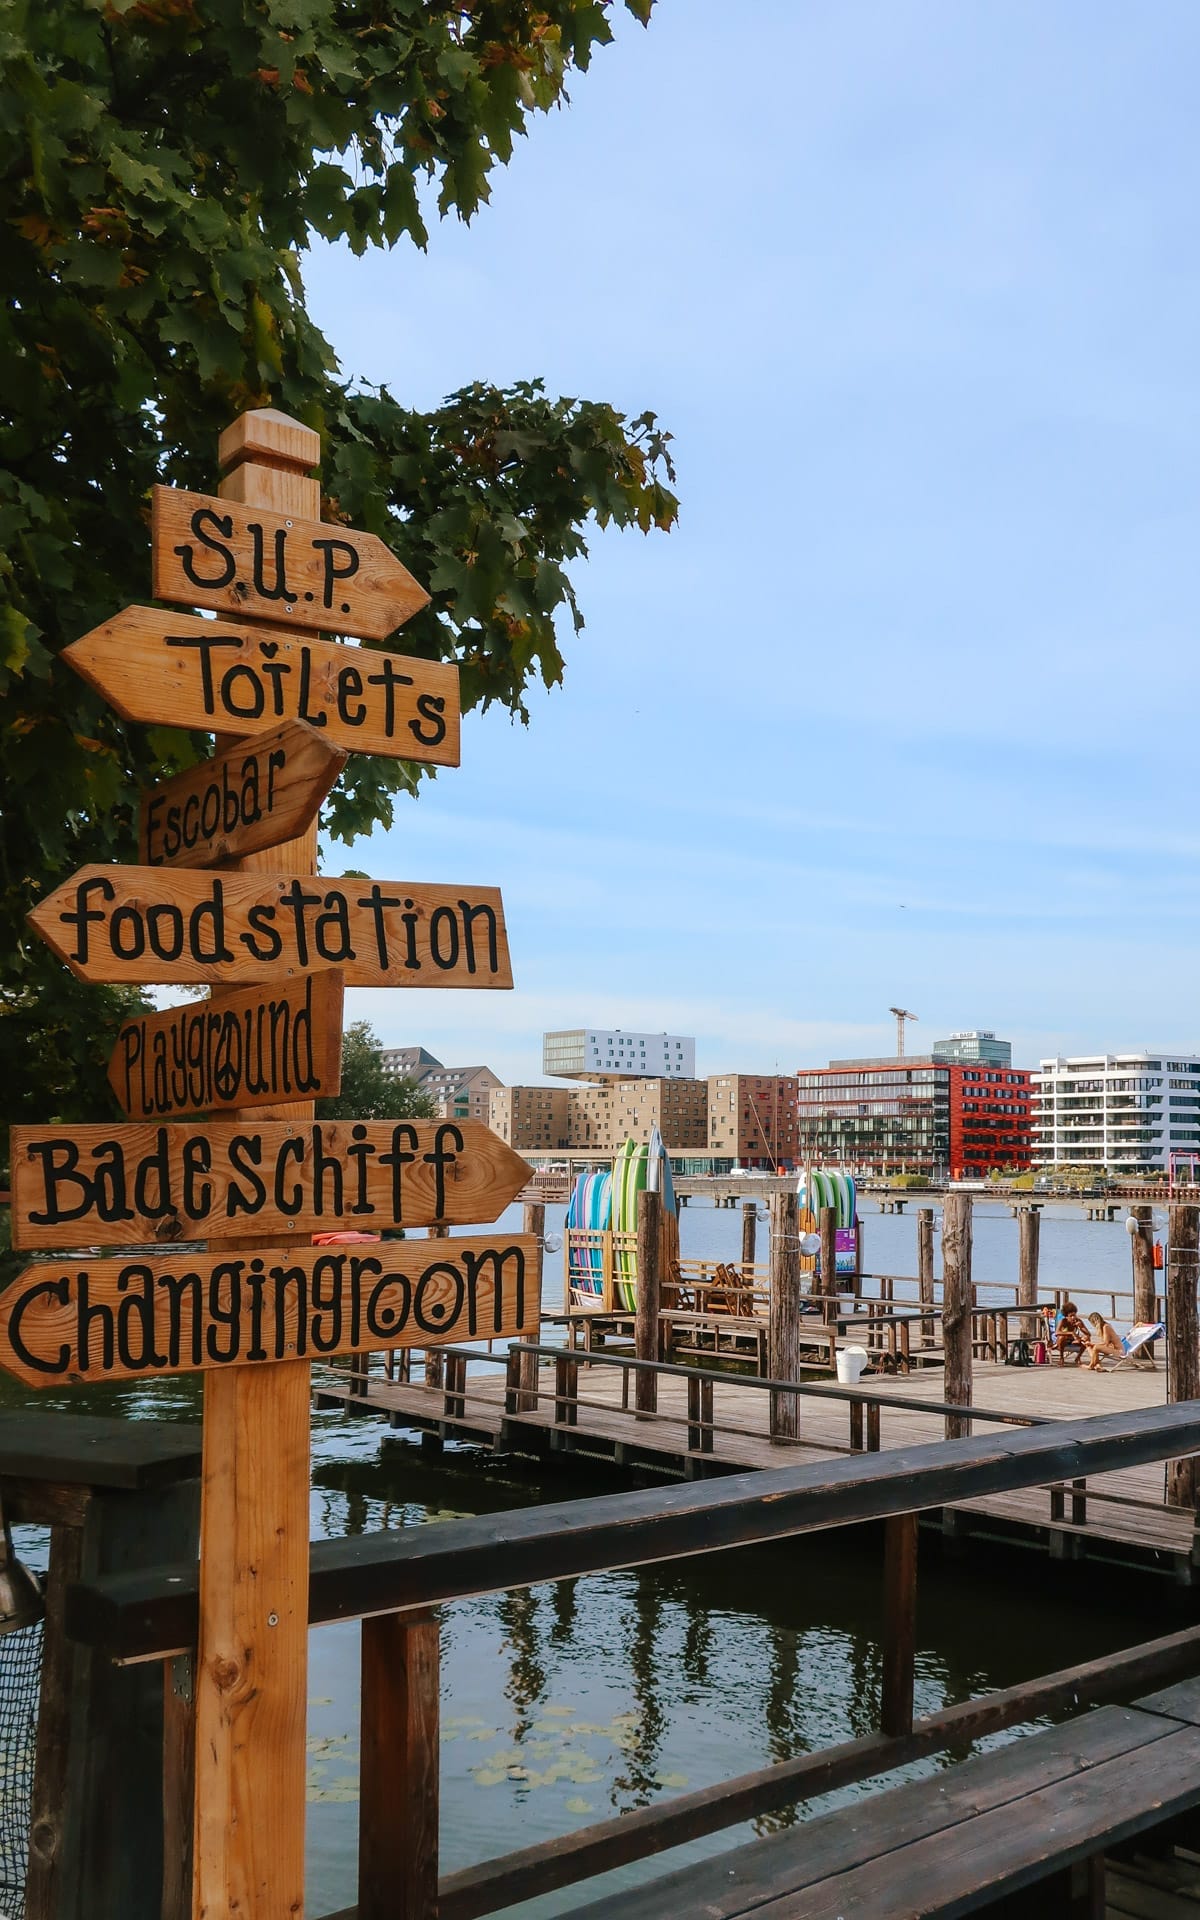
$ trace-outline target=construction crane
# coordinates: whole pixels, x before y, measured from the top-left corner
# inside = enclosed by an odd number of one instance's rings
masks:
[[[889,1010],[896,1020],[897,1026],[897,1058],[903,1058],[905,1054],[905,1022],[910,1021],[917,1021],[918,1017],[915,1013],[893,1005]]]

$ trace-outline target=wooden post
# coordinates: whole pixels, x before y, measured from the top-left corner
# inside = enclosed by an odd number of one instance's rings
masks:
[[[917,1261],[920,1305],[923,1311],[931,1311],[934,1306],[934,1214],[932,1208],[919,1208],[917,1214]],[[920,1344],[925,1347],[934,1344],[934,1330],[932,1321],[923,1320],[921,1324]]]
[[[437,1911],[439,1823],[439,1625],[434,1615],[384,1615],[362,1621],[358,1920],[431,1920]]]
[[[441,1391],[444,1384],[445,1356],[437,1347],[425,1350],[425,1386],[434,1391]],[[448,1228],[435,1225],[426,1229],[427,1237],[431,1239],[448,1237]],[[436,1451],[441,1452],[441,1442],[438,1436],[426,1434],[423,1438],[423,1446],[426,1441],[436,1442]]]
[[[298,1920],[304,1910],[310,1440],[310,1365],[293,1361],[205,1371],[196,1718],[194,1920],[212,1920],[235,1913],[257,1920]],[[319,434],[271,408],[243,414],[220,438],[221,497],[310,520],[320,519],[320,486],[312,474],[320,458]],[[317,870],[316,822],[299,839],[238,861],[236,871],[311,874]],[[312,1101],[249,1111],[251,1120],[312,1118]]]
[[[1156,1286],[1153,1259],[1153,1208],[1146,1203],[1131,1207],[1132,1216],[1138,1221],[1138,1233],[1131,1237],[1133,1280],[1133,1318],[1135,1323],[1150,1323],[1156,1319]],[[1152,1343],[1143,1350],[1153,1364]]]
[[[770,1378],[783,1381],[797,1381],[800,1370],[801,1282],[799,1254],[798,1197],[795,1191],[773,1194],[770,1203],[770,1292],[768,1338],[768,1367]],[[769,1428],[771,1439],[797,1438],[799,1434],[799,1397],[793,1394],[774,1392],[770,1393]]]
[[[755,1263],[756,1251],[757,1202],[751,1200],[743,1202],[742,1213],[742,1250],[741,1257],[743,1276],[747,1278]]]
[[[1200,1207],[1175,1203],[1169,1210],[1167,1280],[1167,1308],[1168,1402],[1200,1398],[1200,1328],[1197,1313],[1197,1263],[1200,1252]],[[1196,1508],[1196,1456],[1168,1461],[1166,1476],[1166,1501],[1169,1506]]]
[[[881,1731],[888,1736],[910,1734],[913,1727],[918,1518],[916,1513],[895,1515],[885,1520],[884,1579],[884,1610],[882,1644]]]
[[[821,1290],[827,1296],[836,1296],[838,1289],[836,1250],[837,1213],[835,1207],[822,1207],[819,1212],[819,1229],[821,1244],[819,1259]]]
[[[943,1268],[943,1330],[945,1402],[970,1407],[972,1397],[972,1197],[968,1194],[948,1193],[943,1204],[942,1250]],[[947,1414],[944,1430],[947,1440],[970,1435],[971,1420]]]
[[[645,1189],[637,1198],[637,1280],[635,1334],[635,1353],[638,1360],[656,1362],[659,1358],[659,1328],[661,1276],[662,1197],[657,1190]],[[635,1409],[639,1415],[653,1414],[657,1409],[658,1376],[655,1372],[641,1368],[636,1370]]]
[[[1020,1307],[1035,1309],[1037,1303],[1040,1232],[1040,1213],[1032,1208],[1024,1208],[1018,1214],[1018,1285],[1017,1302]],[[1036,1315],[1031,1312],[1022,1315],[1019,1320],[1020,1336],[1028,1340],[1036,1334]]]
[[[535,1353],[518,1355],[520,1374],[520,1390],[517,1401],[516,1412],[528,1412],[536,1409],[538,1380],[538,1357]],[[544,1265],[545,1204],[536,1202],[526,1202],[523,1209],[523,1232],[535,1236],[537,1243],[537,1277],[539,1298]]]

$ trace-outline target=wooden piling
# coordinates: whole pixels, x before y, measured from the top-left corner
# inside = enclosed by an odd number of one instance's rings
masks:
[[[837,1211],[833,1206],[820,1208],[818,1220],[821,1243],[819,1259],[821,1290],[827,1296],[837,1295],[838,1286],[836,1251]]]
[[[1153,1259],[1153,1210],[1150,1204],[1137,1204],[1130,1209],[1138,1224],[1138,1233],[1131,1237],[1133,1300],[1133,1317],[1135,1323],[1153,1323],[1156,1318],[1156,1283]],[[1152,1347],[1148,1345],[1144,1352],[1153,1360]]]
[[[743,1202],[742,1213],[742,1250],[741,1255],[743,1276],[747,1278],[756,1261],[757,1202],[753,1200]]]
[[[884,1611],[882,1641],[882,1675],[880,1729],[886,1736],[910,1735],[913,1726],[916,1617],[918,1514],[910,1513],[891,1516],[885,1523],[884,1574]]]
[[[428,1920],[437,1910],[439,1817],[439,1626],[433,1613],[410,1616],[386,1614],[362,1621],[358,1920]]]
[[[1169,1208],[1167,1279],[1167,1306],[1168,1402],[1200,1398],[1200,1326],[1197,1309],[1197,1264],[1200,1253],[1200,1206],[1176,1204]],[[1166,1501],[1169,1506],[1196,1508],[1196,1456],[1168,1461],[1166,1476]]]
[[[538,1355],[530,1353],[518,1355],[519,1383],[516,1412],[532,1412],[537,1406],[538,1375]],[[540,1299],[544,1268],[545,1204],[538,1202],[526,1202],[523,1209],[523,1231],[535,1238],[537,1245],[536,1279]]]
[[[920,1305],[925,1312],[932,1311],[934,1303],[934,1213],[932,1208],[919,1208],[917,1214],[917,1261]],[[934,1329],[931,1321],[923,1320],[921,1324],[921,1346],[931,1346],[934,1341]]]
[[[651,1362],[659,1361],[659,1322],[661,1299],[661,1257],[662,1199],[660,1193],[647,1188],[637,1198],[637,1279],[635,1333],[635,1351],[638,1359]],[[657,1409],[657,1374],[647,1369],[638,1369],[635,1383],[635,1409],[638,1414],[653,1414]]]
[[[801,1281],[799,1243],[798,1195],[794,1190],[773,1195],[770,1202],[770,1292],[768,1334],[768,1368],[771,1379],[795,1382],[800,1372]],[[769,1429],[772,1439],[796,1438],[799,1434],[799,1397],[793,1394],[774,1392],[770,1394]]]
[[[1032,1208],[1024,1208],[1018,1214],[1018,1287],[1017,1302],[1019,1307],[1034,1308],[1037,1301],[1040,1240],[1040,1213]],[[1036,1317],[1032,1312],[1021,1316],[1019,1322],[1021,1338],[1032,1339],[1036,1332]]]
[[[973,1206],[970,1194],[948,1194],[944,1202],[942,1236],[943,1284],[942,1328],[945,1363],[945,1402],[970,1407],[972,1397],[972,1244]],[[965,1436],[971,1432],[970,1419],[947,1414],[944,1429],[947,1440]]]

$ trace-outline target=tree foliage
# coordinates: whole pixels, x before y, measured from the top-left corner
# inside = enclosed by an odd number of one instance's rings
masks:
[[[57,659],[63,646],[128,603],[149,600],[148,499],[156,481],[212,490],[217,435],[240,410],[276,404],[320,430],[325,515],[379,533],[433,593],[432,605],[384,646],[461,665],[464,707],[494,704],[523,717],[526,687],[562,678],[558,625],[582,625],[568,569],[584,552],[588,524],[667,529],[676,513],[667,438],[649,412],[631,419],[608,403],[550,396],[535,377],[502,390],[479,380],[426,414],[341,377],[332,349],[306,313],[300,265],[312,233],[359,251],[407,239],[423,247],[430,212],[471,218],[531,117],[564,102],[567,83],[612,36],[605,0],[0,0],[0,212],[6,297],[0,309],[0,736],[6,785],[0,846],[0,939],[8,959],[3,1010],[18,991],[36,1006],[72,991],[57,963],[22,934],[27,907],[83,861],[135,858],[134,795],[208,751],[208,741],[170,729],[129,727]],[[355,757],[331,802],[327,826],[344,840],[390,818],[396,792],[415,787],[421,769]],[[2,1019],[0,1074],[22,1069],[19,1034]],[[552,273],[553,231],[538,235],[537,273]],[[654,0],[623,0],[645,22]]]
[[[409,1078],[390,1075],[385,1071],[379,1042],[368,1021],[357,1021],[350,1025],[343,1037],[341,1087],[339,1096],[317,1101],[317,1118],[327,1120],[374,1120],[434,1118],[436,1113],[435,1103]]]

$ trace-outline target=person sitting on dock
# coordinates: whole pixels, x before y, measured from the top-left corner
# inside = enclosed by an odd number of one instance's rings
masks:
[[[1124,1358],[1125,1350],[1122,1341],[1115,1329],[1097,1310],[1086,1316],[1092,1329],[1091,1348],[1087,1365],[1090,1371],[1103,1371],[1103,1357],[1107,1355],[1117,1360]]]
[[[1063,1305],[1055,1327],[1054,1344],[1060,1366],[1064,1365],[1066,1353],[1070,1350],[1076,1350],[1078,1365],[1084,1351],[1090,1349],[1092,1342],[1087,1327],[1074,1303],[1067,1299]]]

